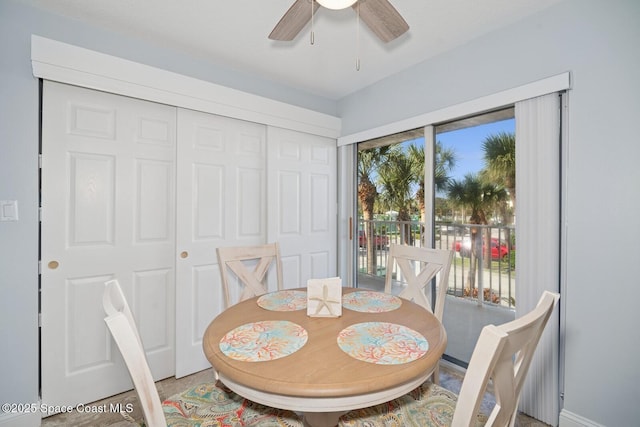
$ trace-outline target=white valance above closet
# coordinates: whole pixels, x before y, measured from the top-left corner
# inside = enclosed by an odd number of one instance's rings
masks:
[[[31,36],[31,57],[34,76],[40,78],[137,98],[150,101],[288,129],[331,138],[338,138],[342,124],[340,118],[299,107],[153,67],[35,35]]]

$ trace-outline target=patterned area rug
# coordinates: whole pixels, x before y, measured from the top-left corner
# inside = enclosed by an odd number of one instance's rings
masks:
[[[339,427],[400,427],[404,426],[423,427],[450,427],[455,409],[457,398],[456,394],[444,388],[429,382],[427,382],[411,392],[397,399],[375,406],[352,411],[342,416],[339,423]],[[475,423],[476,427],[484,426],[487,420],[485,416],[479,415]]]
[[[258,404],[241,397],[220,384],[204,383],[191,388],[181,393],[171,396],[162,403],[167,425],[174,427],[182,426],[223,427],[242,427],[246,426],[253,427],[257,426],[266,427],[302,427],[303,423],[297,415],[290,411],[273,408]]]
[[[459,394],[463,378],[463,375],[458,373],[441,368],[439,381],[441,386],[455,393],[456,395]],[[491,393],[491,384],[488,390],[485,394],[479,410],[480,413],[487,414],[491,413],[496,403],[495,398]]]

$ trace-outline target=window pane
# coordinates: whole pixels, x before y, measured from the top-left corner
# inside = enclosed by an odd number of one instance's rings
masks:
[[[422,228],[418,225],[425,214],[423,191],[424,181],[424,132],[422,128],[361,143],[358,146],[358,266],[358,286],[380,290],[384,289],[389,244],[420,244]]]
[[[444,185],[436,187],[435,214],[435,224],[436,247],[455,250],[455,257],[450,274],[449,297],[446,303],[444,323],[449,339],[446,355],[451,361],[465,366],[468,362],[482,327],[490,323],[499,324],[513,319],[515,302],[514,296],[516,275],[514,214],[515,210],[515,124],[512,108],[500,112],[475,117],[436,127],[436,142],[440,152],[436,151],[436,176],[438,172],[438,160],[442,165],[442,158],[453,158],[453,166],[444,170]]]
[[[435,147],[426,147],[433,152],[434,164],[425,165],[425,140],[423,128],[364,142],[358,145],[358,265],[357,286],[383,291],[386,273],[398,279],[394,271],[387,272],[388,245],[392,243],[455,250],[455,256],[449,276],[449,294],[445,307],[444,323],[449,339],[446,357],[464,366],[468,362],[481,328],[490,323],[499,324],[514,319],[515,253],[514,211],[515,207],[515,124],[513,107],[435,126]],[[434,189],[425,191],[425,170],[432,178]],[[432,225],[433,241],[424,241],[425,227]],[[394,293],[399,293],[404,285],[401,280],[394,280]],[[425,202],[425,195],[435,194],[435,199]]]

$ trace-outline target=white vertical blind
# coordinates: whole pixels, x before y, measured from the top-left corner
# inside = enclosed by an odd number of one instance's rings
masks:
[[[516,316],[518,317],[534,308],[544,289],[559,293],[560,285],[560,134],[560,95],[555,93],[521,101],[515,104],[516,130],[516,222],[517,244],[516,260],[518,279],[516,294]],[[553,426],[558,426],[559,406],[559,317],[556,312],[549,321],[536,351],[520,400],[520,411]]]

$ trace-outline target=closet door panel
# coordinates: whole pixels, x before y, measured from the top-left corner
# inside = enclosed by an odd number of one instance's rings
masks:
[[[283,263],[285,288],[305,287],[308,279],[331,277],[336,276],[337,254],[337,193],[336,182],[337,178],[336,159],[337,154],[336,141],[332,139],[274,127],[268,127],[268,160],[267,164],[269,185],[268,210],[269,226],[268,241],[280,241]]]
[[[45,81],[43,90],[42,139],[41,308],[42,312],[41,347],[42,403],[49,405],[72,405],[93,401],[131,389],[132,385],[120,354],[105,325],[102,298],[105,280],[118,279],[132,309],[155,380],[173,376],[175,367],[174,332],[175,255],[175,108],[121,96]]]
[[[177,262],[176,328],[177,332],[176,375],[179,377],[211,367],[202,350],[202,337],[207,326],[223,308],[223,297],[216,248],[222,246],[238,246],[262,244],[266,241],[265,126],[257,124],[190,110],[178,109],[177,220]]]

